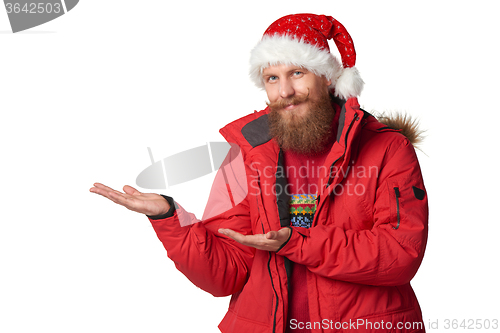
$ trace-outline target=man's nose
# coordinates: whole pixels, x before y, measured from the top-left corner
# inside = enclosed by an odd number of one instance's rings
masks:
[[[281,99],[282,98],[287,98],[293,96],[295,92],[291,81],[287,79],[284,79],[280,81],[280,91],[279,91]]]

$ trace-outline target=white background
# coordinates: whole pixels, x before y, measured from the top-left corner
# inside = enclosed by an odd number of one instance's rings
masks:
[[[415,2],[390,1],[175,1],[82,0],[71,12],[49,23],[12,35],[6,12],[0,9],[1,210],[0,215],[0,332],[215,332],[227,308],[229,298],[215,298],[193,286],[172,264],[147,219],[87,191],[96,180],[116,188],[135,183],[136,176],[151,163],[146,147],[151,147],[156,160],[211,141],[223,140],[217,130],[227,123],[264,106],[265,94],[252,86],[247,74],[249,53],[269,24],[285,14],[301,12],[323,13],[337,18],[352,35],[358,55],[357,66],[367,84],[359,102],[367,111],[404,110],[419,118],[427,136],[419,156],[430,200],[429,241],[424,261],[412,284],[420,301],[426,323],[437,321],[441,329],[446,319],[500,319],[498,274],[499,190],[496,137],[499,118],[497,102],[500,53],[497,44],[499,27],[495,1],[419,1]],[[189,210],[201,215],[213,175],[160,192],[172,195]]]

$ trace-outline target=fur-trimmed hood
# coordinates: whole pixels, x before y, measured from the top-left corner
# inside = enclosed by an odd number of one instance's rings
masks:
[[[421,129],[418,119],[417,119],[406,113],[398,112],[391,112],[389,113],[383,113],[376,116],[378,121],[393,129],[400,130],[400,133],[404,135],[412,144],[415,148],[419,148],[420,144],[423,142],[424,136],[423,134],[425,131]]]

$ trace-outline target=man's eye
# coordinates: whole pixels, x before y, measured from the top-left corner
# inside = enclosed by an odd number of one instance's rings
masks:
[[[299,75],[303,74],[303,72],[297,71],[295,72],[294,73],[295,76],[299,76]]]
[[[270,76],[268,79],[269,82],[272,82],[277,80],[277,77],[275,76]]]

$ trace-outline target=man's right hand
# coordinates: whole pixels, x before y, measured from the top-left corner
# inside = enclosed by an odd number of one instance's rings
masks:
[[[124,193],[118,191],[99,183],[95,183],[90,192],[98,194],[105,197],[114,202],[130,210],[150,216],[156,216],[165,214],[169,211],[170,207],[169,203],[160,195],[152,193],[142,193],[130,186],[125,185],[123,189]]]

